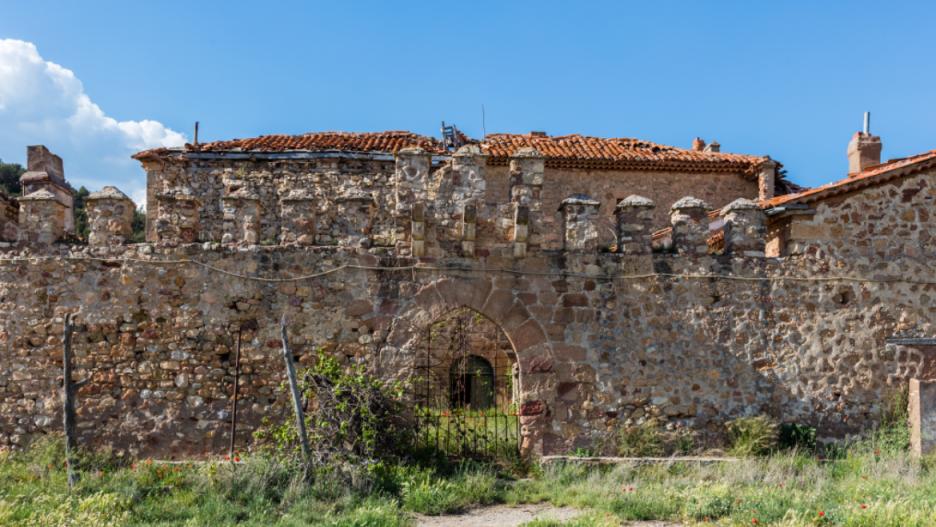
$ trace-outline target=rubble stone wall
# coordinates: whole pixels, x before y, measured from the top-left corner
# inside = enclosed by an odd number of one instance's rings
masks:
[[[905,177],[813,204],[814,211],[808,214],[802,213],[775,222],[771,229],[776,253],[822,255],[835,258],[867,258],[882,260],[904,257],[931,261],[936,255],[936,177],[936,172],[931,171],[917,175]]]
[[[222,453],[228,441],[236,334],[243,336],[238,442],[243,447],[263,417],[275,418],[287,410],[278,322],[285,312],[296,361],[308,365],[318,347],[345,360],[362,362],[387,380],[413,377],[429,326],[460,308],[472,309],[503,331],[517,363],[516,405],[520,414],[523,451],[532,454],[566,453],[578,448],[605,449],[621,422],[654,415],[716,437],[728,418],[767,413],[783,421],[816,425],[822,437],[842,436],[873,424],[890,396],[934,367],[919,348],[889,344],[887,338],[931,336],[936,332],[936,290],[928,231],[935,173],[925,173],[901,183],[868,188],[815,210],[828,228],[846,222],[845,237],[816,238],[813,249],[777,258],[764,257],[765,214],[752,201],[736,200],[722,212],[724,248],[720,255],[706,252],[709,219],[700,200],[686,197],[669,219],[676,227],[670,253],[649,251],[652,201],[633,195],[617,208],[622,244],[612,253],[595,243],[594,201],[569,195],[564,218],[543,205],[549,186],[541,156],[527,151],[510,163],[507,200],[491,202],[483,155],[467,147],[438,167],[420,151],[403,152],[393,161],[327,158],[277,161],[200,160],[149,162],[151,244],[122,245],[121,235],[100,245],[3,243],[0,252],[0,444],[23,444],[28,438],[60,430],[61,338],[64,313],[76,312],[77,379],[92,378],[77,394],[81,440],[132,454],[176,457]],[[89,208],[89,222],[96,226],[107,208]],[[62,225],[60,216],[50,213],[35,220]]]
[[[610,231],[605,227],[614,225],[613,214],[616,203],[630,195],[641,195],[655,202],[654,224],[661,228],[667,226],[670,206],[683,197],[689,195],[702,199],[717,209],[740,197],[756,199],[758,195],[758,186],[756,178],[747,178],[739,174],[721,173],[686,173],[557,169],[546,167],[545,172],[542,198],[544,211],[551,215],[550,221],[558,230],[561,223],[558,211],[561,201],[574,194],[585,194],[600,202],[600,213],[604,227],[600,228],[603,240],[607,241]],[[489,166],[486,171],[488,182],[487,200],[493,202],[503,202],[507,200],[507,166]],[[559,248],[558,244],[548,248]]]
[[[412,375],[427,327],[453,309],[466,306],[497,322],[515,349],[519,366],[519,399],[525,450],[530,453],[559,453],[603,444],[622,420],[655,414],[716,434],[725,419],[767,412],[779,419],[816,425],[824,436],[854,432],[872,423],[886,398],[920,373],[924,357],[910,349],[894,349],[884,343],[893,334],[933,334],[935,286],[900,283],[858,283],[787,281],[781,277],[827,277],[863,271],[862,265],[830,270],[826,261],[800,257],[780,260],[702,256],[543,253],[520,260],[492,256],[464,265],[464,270],[437,268],[397,271],[347,268],[308,279],[276,283],[245,279],[181,260],[193,259],[233,273],[267,278],[315,275],[347,264],[396,267],[413,261],[323,248],[207,248],[197,244],[170,248],[135,245],[100,250],[59,248],[60,256],[0,263],[0,443],[13,444],[60,429],[61,337],[63,314],[76,311],[77,380],[89,375],[93,381],[78,392],[81,440],[138,454],[175,457],[223,452],[227,443],[232,394],[234,334],[243,327],[239,443],[244,446],[264,415],[274,418],[286,409],[287,395],[277,389],[283,379],[277,323],[285,311],[297,360],[307,364],[318,346],[347,360],[362,360],[390,379]],[[875,276],[925,275],[932,268],[915,261],[895,261],[876,266]],[[660,275],[714,273],[725,278],[625,277],[654,271]],[[103,260],[63,259],[66,255],[109,259]],[[765,280],[737,280],[729,277],[773,277]]]

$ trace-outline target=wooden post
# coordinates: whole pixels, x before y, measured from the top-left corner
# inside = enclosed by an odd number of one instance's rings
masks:
[[[77,389],[87,383],[87,379],[76,383],[72,379],[72,350],[71,345],[73,329],[73,314],[67,313],[64,320],[63,353],[63,421],[65,436],[65,452],[68,484],[70,488],[76,484],[79,478],[74,457],[77,451],[75,396]]]
[[[286,316],[284,314],[281,320],[281,332],[283,355],[286,366],[286,370],[290,387],[299,439],[305,463],[305,470],[307,475],[312,462],[312,455],[306,431],[300,391],[298,386],[292,354],[289,349],[286,324]]]
[[[233,402],[231,428],[229,450],[229,459],[233,464],[235,461],[235,443],[237,424],[238,398],[239,386],[239,366],[241,351],[241,329],[239,329],[236,337],[235,358],[234,386],[233,389]]]

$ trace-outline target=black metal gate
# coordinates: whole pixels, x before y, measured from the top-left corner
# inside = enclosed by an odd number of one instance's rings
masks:
[[[519,452],[519,422],[514,396],[516,385],[516,357],[506,336],[496,324],[469,308],[461,308],[452,312],[433,323],[425,333],[423,356],[417,360],[417,373],[413,385],[418,427],[417,446],[433,449],[456,457],[487,457],[512,456]]]

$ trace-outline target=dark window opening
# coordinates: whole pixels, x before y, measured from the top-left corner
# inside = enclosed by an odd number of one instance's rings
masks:
[[[494,372],[490,362],[483,358],[475,355],[469,355],[453,362],[450,371],[450,395],[452,407],[457,408],[466,407],[474,409],[485,409],[493,407],[495,403]]]

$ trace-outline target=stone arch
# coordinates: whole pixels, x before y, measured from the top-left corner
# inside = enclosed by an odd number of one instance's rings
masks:
[[[421,336],[435,321],[460,308],[468,308],[493,322],[504,334],[513,348],[517,358],[518,370],[518,392],[517,403],[521,425],[521,452],[525,455],[544,455],[544,438],[550,431],[557,381],[553,370],[554,358],[553,347],[542,324],[527,307],[516,290],[499,287],[494,276],[486,275],[481,277],[443,276],[421,284],[411,297],[396,311],[394,324],[388,337],[388,350],[379,357],[380,367],[389,374],[398,375],[413,368]]]

